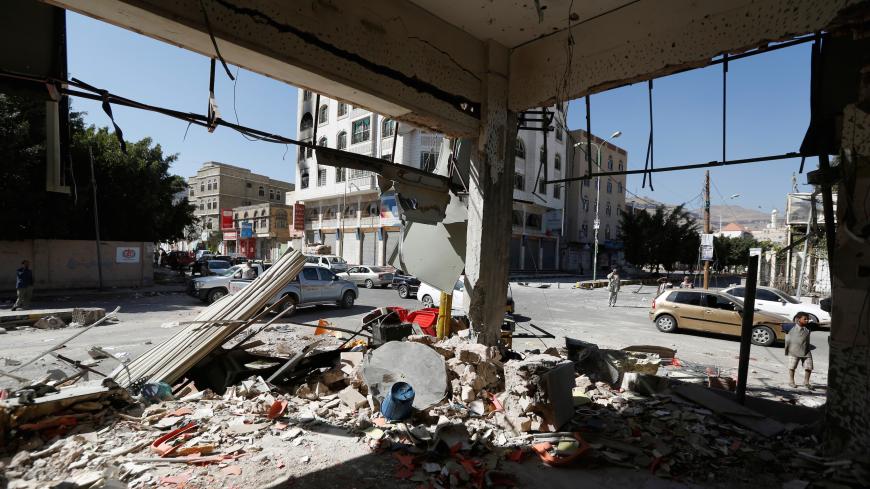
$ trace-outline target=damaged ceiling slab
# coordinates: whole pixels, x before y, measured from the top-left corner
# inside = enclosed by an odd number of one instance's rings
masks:
[[[559,0],[492,2],[488,0],[331,2],[327,1],[280,3],[267,0],[234,1],[162,0],[47,0],[51,4],[111,23],[211,57],[216,55],[210,32],[227,62],[413,124],[455,136],[477,137],[486,77],[499,62],[490,58],[493,45],[505,48],[508,66],[509,110],[520,111],[659,76],[694,66],[704,66],[714,57],[829,28],[851,8],[867,1],[817,2],[810,0],[743,0],[724,3],[674,0],[665,7],[655,1],[599,0],[584,3]]]

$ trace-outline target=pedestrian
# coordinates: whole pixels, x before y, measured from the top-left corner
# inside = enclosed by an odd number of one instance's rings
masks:
[[[248,280],[254,280],[257,276],[257,269],[253,266],[253,262],[249,261],[243,265],[242,270],[242,278]]]
[[[158,260],[158,268],[163,267],[166,263],[166,259],[167,255],[166,251],[161,248],[159,253]]]
[[[803,366],[805,374],[804,381],[804,386],[811,390],[810,378],[813,367],[813,361],[810,342],[809,314],[805,312],[799,312],[795,317],[796,323],[789,331],[786,336],[785,343],[785,354],[788,358],[789,386],[794,388],[796,385],[794,379],[795,371],[799,362]]]
[[[613,270],[607,276],[608,281],[609,301],[609,307],[615,307],[617,300],[617,296],[620,289],[621,283],[619,274],[617,268],[613,268]]]
[[[688,275],[685,275],[683,280],[680,285],[680,288],[693,288],[693,283]]]
[[[34,280],[32,270],[29,269],[30,262],[26,259],[21,262],[21,267],[16,270],[16,285],[17,299],[12,308],[13,311],[28,308],[32,297]]]

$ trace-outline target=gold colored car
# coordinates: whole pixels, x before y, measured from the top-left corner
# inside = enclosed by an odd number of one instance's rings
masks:
[[[738,337],[741,335],[743,302],[735,297],[718,291],[702,290],[675,289],[667,290],[653,299],[649,313],[649,317],[661,332],[672,333],[680,329],[702,331],[730,335]],[[761,346],[771,346],[778,340],[784,340],[783,323],[788,323],[788,319],[777,314],[762,312],[756,309],[753,316],[752,343]]]

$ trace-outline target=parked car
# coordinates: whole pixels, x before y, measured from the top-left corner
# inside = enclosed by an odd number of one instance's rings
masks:
[[[228,269],[232,266],[229,261],[217,259],[207,256],[207,257],[196,261],[190,266],[192,276],[197,275],[206,276],[223,274]]]
[[[385,267],[373,266],[352,266],[345,272],[336,273],[339,277],[348,279],[358,285],[363,285],[367,288],[370,289],[376,286],[383,287],[391,285],[393,281],[393,274],[391,270]]]
[[[392,285],[394,289],[396,289],[400,298],[405,299],[417,296],[419,286],[421,282],[416,277],[407,274],[403,271],[397,268],[393,275]]]
[[[349,267],[346,261],[342,258],[335,255],[305,255],[307,264],[322,267],[330,270],[336,273],[345,272],[347,271]]]
[[[424,307],[439,307],[441,291],[433,286],[426,283],[420,282],[417,292],[417,298],[423,303]],[[453,310],[461,310],[466,311],[464,301],[464,276],[461,276],[454,286],[451,305]],[[506,312],[513,313],[515,305],[510,287],[508,287],[506,302]]]
[[[831,320],[830,314],[824,310],[820,305],[804,303],[778,289],[767,287],[757,287],[755,299],[755,307],[763,311],[782,315],[796,322],[795,317],[799,311],[808,313],[810,322],[825,326],[830,326]],[[735,286],[723,290],[723,292],[742,299],[745,294],[745,286]]]
[[[661,332],[672,333],[680,329],[703,331],[730,335],[738,337],[741,335],[744,303],[739,299],[724,292],[692,289],[672,289],[661,294],[652,301],[649,317]],[[786,317],[756,309],[753,318],[751,343],[762,346],[771,346],[778,340],[785,340],[785,330],[783,325],[791,320]]]
[[[297,308],[323,304],[334,304],[346,308],[352,307],[359,294],[357,286],[352,282],[342,279],[328,269],[318,266],[306,265],[295,279],[291,282],[274,297],[268,301],[268,306],[287,296],[291,296],[283,305],[283,309],[292,309],[284,315],[287,316],[294,314]],[[238,279],[230,280],[229,289],[230,294],[237,292],[252,282],[252,280]]]
[[[170,251],[165,258],[164,265],[175,270],[180,270],[185,268],[194,262],[194,257],[189,252],[181,251]]]
[[[209,276],[205,276],[192,279],[188,284],[187,291],[188,294],[210,304],[229,294],[229,284],[232,279],[242,279],[242,265],[236,265],[229,268],[222,273]],[[254,263],[252,265],[257,277],[269,267],[269,265]]]

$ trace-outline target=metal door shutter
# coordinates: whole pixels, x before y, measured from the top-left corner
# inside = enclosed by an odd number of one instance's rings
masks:
[[[342,238],[343,247],[342,252],[342,258],[350,264],[359,264],[359,241],[357,238],[357,234],[355,230],[344,231]]]
[[[385,252],[384,265],[391,265],[390,260],[394,252],[396,255],[394,256],[398,257],[398,248],[400,232],[396,231],[390,232],[385,232]]]
[[[329,246],[331,249],[330,254],[335,254],[338,250],[336,245],[337,243],[337,237],[335,231],[330,233],[323,233],[323,244]]]
[[[512,269],[517,270],[522,268],[521,259],[521,246],[522,246],[520,237],[512,237],[510,245],[510,263],[509,268]]]
[[[543,248],[542,269],[547,270],[552,270],[556,269],[556,240],[542,240]]]
[[[366,265],[376,265],[377,243],[377,237],[375,232],[365,232],[363,235],[362,251],[361,264]]]
[[[524,259],[525,263],[524,270],[531,271],[536,271],[540,269],[539,256],[539,250],[540,242],[536,239],[527,239],[526,242]]]

